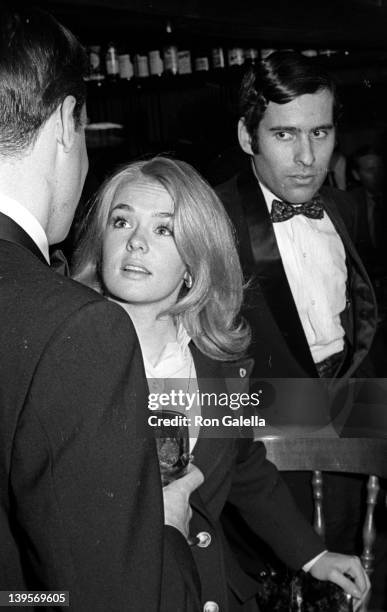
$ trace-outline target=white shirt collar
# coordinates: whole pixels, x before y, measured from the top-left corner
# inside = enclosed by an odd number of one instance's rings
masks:
[[[48,263],[50,264],[48,239],[43,228],[33,214],[17,201],[9,197],[4,194],[0,193],[0,212],[11,218],[16,223],[26,232],[35,243],[44,256]]]
[[[176,341],[168,342],[163,349],[156,364],[152,365],[143,354],[143,357],[147,378],[161,378],[188,377],[183,373],[187,368],[187,363],[191,361],[192,357],[189,349],[189,345],[191,338],[181,322],[178,322]]]

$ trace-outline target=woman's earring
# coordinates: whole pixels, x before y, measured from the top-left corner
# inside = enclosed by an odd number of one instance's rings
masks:
[[[184,276],[184,281],[187,288],[188,289],[190,289],[192,287],[193,281],[192,275],[188,272],[186,272]]]

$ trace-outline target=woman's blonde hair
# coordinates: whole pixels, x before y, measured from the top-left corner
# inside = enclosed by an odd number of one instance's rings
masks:
[[[166,189],[174,203],[174,238],[179,253],[193,279],[192,287],[188,290],[183,288],[176,304],[167,313],[179,319],[198,348],[209,357],[222,361],[234,360],[242,355],[250,342],[250,328],[239,316],[243,295],[243,277],[235,244],[233,228],[221,202],[209,184],[186,162],[158,156],[146,161],[133,162],[121,168],[105,181],[96,196],[93,205],[83,223],[81,240],[74,256],[74,278],[102,293],[103,285],[100,273],[104,232],[107,226],[111,204],[117,189],[123,183],[135,183],[145,178],[159,183]]]

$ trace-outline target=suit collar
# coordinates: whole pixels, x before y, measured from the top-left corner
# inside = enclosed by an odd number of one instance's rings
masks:
[[[47,236],[41,224],[35,216],[23,205],[18,201],[0,192],[0,212],[6,215],[19,225],[33,240],[42,252],[48,263],[49,261],[49,248]]]
[[[202,408],[202,416],[209,419],[218,419],[220,424],[215,427],[202,425],[200,430],[199,437],[193,452],[195,459],[195,464],[204,472],[207,481],[209,476],[222,462],[225,456],[230,450],[233,443],[232,431],[222,424],[222,418],[228,409],[223,406],[216,406],[213,401],[208,401],[209,405]],[[216,394],[218,399],[222,393],[227,393],[221,362],[213,360],[206,356],[191,342],[190,348],[194,361],[198,384],[199,389],[201,393]]]
[[[48,263],[39,248],[29,235],[14,221],[6,215],[0,212],[0,240],[4,240],[16,244],[25,248],[47,265]]]
[[[260,254],[258,261],[254,261],[251,252],[251,259],[253,263],[252,271],[257,279],[270,310],[285,341],[288,345],[291,352],[310,376],[317,375],[310,351],[286,275],[267,206],[257,180],[251,169],[238,176],[238,188],[240,199],[246,213],[253,208],[259,234]]]
[[[211,477],[215,470],[225,470],[225,477],[228,472],[229,466],[228,460],[230,459],[234,441],[227,429],[221,425],[221,418],[225,412],[225,407],[217,407],[212,404],[206,408],[202,416],[209,418],[216,418],[220,419],[220,425],[216,429],[216,437],[212,437],[215,428],[202,426],[197,443],[193,451],[195,465],[204,473],[205,481],[201,487],[193,492],[190,498],[190,504],[213,524],[213,518],[209,515],[201,495],[201,488],[206,489],[206,485],[211,482]],[[226,387],[221,363],[206,356],[191,342],[190,347],[195,366],[198,384],[201,393],[214,393],[219,394],[226,391]]]

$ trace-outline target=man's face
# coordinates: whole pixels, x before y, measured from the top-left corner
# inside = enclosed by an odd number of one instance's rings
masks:
[[[335,144],[335,131],[333,123],[333,95],[329,90],[325,89],[312,94],[302,95],[285,104],[269,103],[258,127],[258,142],[259,152],[253,156],[258,179],[280,199],[295,204],[299,204],[310,200],[318,191],[326,176],[330,158]],[[247,152],[251,153],[241,140],[241,146]]]
[[[371,193],[377,193],[382,189],[383,177],[383,163],[381,158],[379,155],[370,153],[363,156],[358,159],[358,166],[356,172],[354,173],[356,178],[360,181],[365,189]]]

